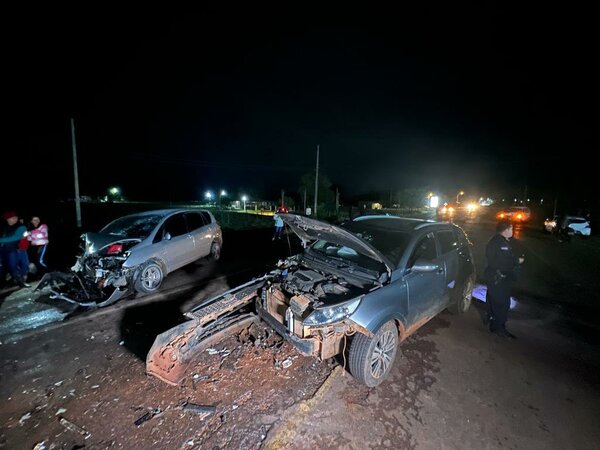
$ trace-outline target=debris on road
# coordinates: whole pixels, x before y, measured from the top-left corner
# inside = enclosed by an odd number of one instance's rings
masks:
[[[137,419],[134,423],[138,428],[142,423],[143,423],[162,413],[163,412],[160,408],[156,408],[150,411],[149,411]]]
[[[29,412],[25,414],[19,419],[19,424],[22,426],[26,420],[30,419],[31,417],[31,412]]]
[[[81,427],[80,427],[69,421],[63,417],[59,418],[59,423],[64,427],[69,430],[77,433],[81,435],[86,439],[90,438],[91,437],[91,433]]]
[[[195,413],[199,415],[201,420],[210,415],[216,412],[216,406],[194,404],[194,403],[185,402],[181,406],[181,410]]]

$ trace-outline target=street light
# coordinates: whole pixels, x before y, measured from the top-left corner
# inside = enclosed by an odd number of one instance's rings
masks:
[[[244,212],[246,212],[246,203],[248,199],[246,195],[244,195],[243,197],[242,195],[242,199],[244,206]]]
[[[461,191],[457,194],[456,203],[459,203],[459,196],[460,196],[464,195],[464,191]]]
[[[219,208],[221,208],[222,204],[222,197],[227,195],[226,191],[225,190],[221,190],[219,193],[218,204],[219,202]]]
[[[209,202],[211,201],[213,196],[212,192],[208,191],[205,193],[205,197]]]

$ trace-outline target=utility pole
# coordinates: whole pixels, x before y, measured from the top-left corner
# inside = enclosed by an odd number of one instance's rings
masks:
[[[555,197],[554,204],[553,214],[553,218],[557,215],[557,211],[558,197],[558,192],[557,192]]]
[[[305,186],[304,191],[304,208],[303,213],[306,214],[306,210],[307,194],[307,190]]]
[[[77,225],[78,229],[82,227],[81,212],[80,199],[78,177],[78,169],[76,149],[75,130],[74,124],[74,120],[75,119],[71,118],[71,127],[72,145],[73,161],[74,175],[75,195],[76,217]]]
[[[284,189],[281,189],[281,208],[285,207],[284,206]]]
[[[317,145],[317,154],[316,163],[315,184],[315,188],[314,209],[314,217],[317,218],[317,213],[318,193],[318,184],[319,164],[319,157],[320,147],[321,146]]]
[[[339,190],[340,189],[336,188],[336,218],[339,214]]]

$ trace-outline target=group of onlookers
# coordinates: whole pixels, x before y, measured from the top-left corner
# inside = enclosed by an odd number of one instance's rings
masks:
[[[49,242],[47,225],[43,224],[38,216],[33,216],[28,224],[24,223],[23,219],[20,219],[17,213],[12,211],[7,211],[3,215],[6,225],[0,227],[0,285],[6,284],[9,273],[13,283],[21,287],[30,287],[27,281],[30,271],[34,271],[41,276],[47,271],[47,265],[45,261],[47,247]]]

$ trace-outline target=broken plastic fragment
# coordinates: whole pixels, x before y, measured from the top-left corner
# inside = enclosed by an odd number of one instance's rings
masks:
[[[77,433],[81,435],[87,440],[90,436],[91,438],[91,433],[62,417],[59,419],[59,423],[64,427],[69,430]]]
[[[28,412],[21,417],[19,421],[20,425],[23,425],[25,421],[31,418],[31,412]]]
[[[160,408],[156,408],[146,413],[137,419],[134,423],[138,427],[143,423],[162,413],[162,411]]]
[[[190,403],[186,402],[181,407],[182,410],[195,413],[200,415],[201,419],[209,415],[214,413],[216,410],[216,406],[209,406]]]

